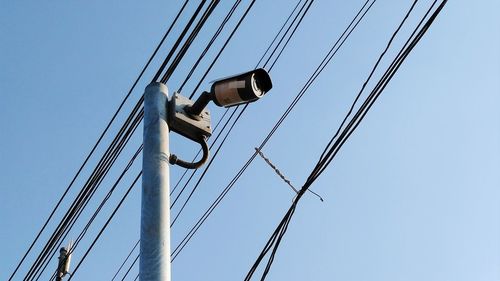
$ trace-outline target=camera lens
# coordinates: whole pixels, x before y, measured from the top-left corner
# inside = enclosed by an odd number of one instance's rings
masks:
[[[251,79],[252,88],[256,96],[259,97],[263,94],[261,88],[260,84],[258,79],[256,79],[255,74],[252,74]]]

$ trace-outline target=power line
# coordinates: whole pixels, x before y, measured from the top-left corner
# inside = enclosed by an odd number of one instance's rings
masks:
[[[161,65],[152,80],[152,82],[158,81],[158,80],[160,76],[167,64],[170,59],[173,55],[178,46],[181,42],[183,38],[188,31],[194,21],[199,13],[206,2],[206,0],[202,0],[188,22],[176,41],[175,42]]]
[[[139,244],[140,240],[138,240],[134,245],[130,252],[129,253],[126,258],[120,266],[113,277],[111,281],[115,281],[114,280],[121,270],[131,255]]]
[[[329,64],[337,52],[369,10],[375,2],[377,0],[374,0],[370,6],[362,13],[369,1],[367,0],[348,26],[334,44],[330,50],[302,88],[264,140],[259,147],[261,150],[267,142],[302,97],[307,91],[309,87],[315,80],[323,70],[325,66]],[[206,220],[208,218],[239,179],[256,157],[257,153],[255,152],[247,161],[221,192],[218,196],[176,247],[172,253],[172,262],[189,242]]]
[[[87,233],[88,230],[95,219],[102,209],[105,204],[111,196],[118,185],[121,181],[124,176],[128,171],[142,150],[142,144],[129,161],[126,167],[119,176],[113,185],[99,205],[85,226],[77,237],[68,254],[72,254],[76,249],[81,241]],[[50,256],[42,269],[39,273],[36,279],[37,281],[41,276],[41,275],[48,265],[50,260],[53,259],[55,254],[68,234],[68,231]],[[72,228],[73,224],[69,227]]]
[[[138,254],[132,263],[129,267],[128,269],[122,278],[121,281],[125,280],[125,279],[128,275],[133,266],[135,265],[139,257],[139,256]]]
[[[215,63],[218,59],[234,35],[249,12],[253,6],[256,0],[252,0],[251,2],[237,23],[221,48],[207,69],[197,85],[190,96],[188,97],[191,99],[197,91],[202,82],[206,77],[212,68]]]
[[[272,41],[269,46],[264,53],[256,67],[257,67],[268,52],[278,37],[281,32],[284,28],[296,10],[299,4],[300,4],[300,0],[287,18],[287,19]],[[182,179],[186,174],[188,170],[186,170],[175,186],[171,193],[173,193],[173,192],[179,184]],[[216,141],[220,135],[224,130],[225,127],[231,119],[233,115],[231,116],[225,124],[224,127],[221,131],[217,136],[214,142],[216,142]],[[229,40],[235,32],[239,25],[243,19],[242,17],[237,25],[227,40]],[[200,178],[197,183],[194,189],[197,187],[204,175],[208,168],[206,168],[204,173]],[[183,190],[192,178],[195,172],[194,170],[193,172],[188,180],[188,181],[185,186],[184,184]],[[218,125],[223,118],[228,112],[229,108],[224,112],[223,116],[217,125],[218,127]],[[184,203],[184,207],[187,203],[187,202],[193,193],[195,191],[193,190],[188,198],[188,200]],[[179,197],[181,195],[182,191],[180,193],[174,201],[172,205],[172,207],[175,203],[175,202]],[[213,65],[221,53],[219,51],[219,55],[213,60],[212,65]],[[227,44],[229,42],[227,41],[226,42],[221,50],[222,51]],[[216,158],[217,154],[216,152],[216,154],[212,157],[212,161]],[[222,145],[221,143],[217,149],[217,152],[218,152]],[[244,15],[247,14],[248,10],[252,7],[250,5]],[[224,138],[224,139],[228,137],[229,131]],[[238,120],[234,120],[232,127],[236,122]],[[286,45],[282,48],[281,53],[286,46]],[[279,43],[275,48],[276,49],[279,47]],[[235,112],[238,107],[233,111],[234,115]],[[288,36],[293,36],[294,32],[293,33]],[[306,1],[303,6],[308,3]],[[298,24],[300,24],[301,20],[300,19]],[[283,37],[286,36],[286,32],[283,36]],[[205,77],[208,72],[208,70],[205,74]],[[242,111],[241,111],[239,116],[241,116]],[[306,14],[304,13],[302,17]]]
[[[141,98],[136,106],[141,104],[142,102],[142,98]],[[200,28],[202,27],[200,26],[199,26]],[[192,37],[191,36],[191,38],[192,38]],[[141,109],[142,111],[142,108]],[[142,116],[141,117],[142,119]]]
[[[235,1],[235,2],[226,16],[211,39],[207,44],[205,48],[198,58],[186,77],[179,87],[178,92],[182,92],[183,87],[184,87],[187,82],[191,77],[195,70],[210,48],[222,31],[229,20],[233,15],[235,11],[241,2],[241,0],[240,0]]]
[[[108,131],[111,125],[115,120],[118,114],[121,110],[133,91],[146,70],[169,34],[175,24],[177,20],[184,10],[189,0],[186,0],[167,30],[143,68],[131,87],[128,92],[125,96],[110,120],[89,153],[73,178],[68,185],[60,198],[46,220],[34,239],[26,251],[9,278],[10,281],[15,275],[22,264],[25,260],[27,256],[31,251],[35,244],[38,240],[62,202],[92,155],[93,155],[98,146],[101,142],[104,136]]]
[[[109,224],[109,223],[112,219],[130,192],[133,187],[136,183],[142,174],[142,170],[133,181],[133,182],[128,189],[123,197],[113,211],[111,215],[101,229],[98,234],[93,241],[88,249],[80,260],[79,262],[73,271],[73,273],[68,280],[68,281],[72,279],[77,271],[92,249],[97,241],[100,237]]]
[[[269,71],[271,71],[274,65],[280,57],[283,51],[286,47],[295,33],[305,16],[309,10],[314,1],[315,0],[311,0],[292,31],[290,35],[283,46],[282,47],[280,51],[269,68]],[[297,20],[298,17],[305,6],[307,2],[308,1],[306,1],[299,12],[297,14],[285,33],[286,34],[294,24],[295,20]],[[265,63],[266,67],[268,65],[269,61],[274,53],[277,49],[278,48],[275,48]],[[278,47],[281,43],[281,41],[286,37],[284,36],[283,36],[278,44]]]
[[[273,39],[266,50],[265,51],[261,58],[257,63],[255,67],[256,68],[260,65],[262,61],[273,45],[277,39],[278,37],[286,26],[289,21],[299,6],[302,0],[299,0],[292,11],[291,12]]]
[[[194,193],[197,188],[208,170],[213,162],[216,156],[225,142],[227,138],[244,111],[244,110],[248,105],[248,104],[244,106],[244,107],[240,112],[231,126],[227,132],[213,156],[205,167],[200,177],[194,186],[188,197],[175,217],[171,223],[171,226],[175,223]]]
[[[175,191],[189,170],[190,169],[185,169],[183,173],[174,186],[170,192],[170,196],[172,196]],[[218,126],[220,125],[229,111],[230,110],[225,110],[223,114],[214,127],[213,132],[217,131]],[[202,149],[200,149],[194,156],[192,161],[194,161],[202,151]],[[219,134],[218,135],[219,137]]]
[[[101,164],[105,163],[104,173],[98,173],[96,177],[91,177],[92,179],[90,183],[93,187],[84,188],[85,193],[80,193],[76,200],[56,230],[56,231],[49,240],[48,244],[44,248],[44,249],[28,272],[27,278],[35,274],[40,270],[41,266],[46,260],[51,248],[53,248],[57,240],[61,238],[62,233],[68,230],[68,224],[70,224],[69,230],[70,229],[90,199],[94,194],[97,187],[99,185],[103,178],[124,147],[122,145],[118,150],[114,150],[111,157],[104,157],[104,162],[101,161],[96,169],[100,172],[102,171]],[[134,109],[136,111],[142,103],[142,96]],[[126,122],[127,125],[132,115],[130,115]],[[202,24],[197,26],[201,28]],[[134,129],[131,133],[135,132],[135,127]],[[177,60],[181,57],[177,56]],[[123,141],[119,143],[123,145]],[[112,143],[116,145],[116,142]],[[97,182],[97,185],[93,184]],[[119,137],[117,136],[115,140]],[[142,119],[141,115],[140,119]],[[109,151],[109,147],[107,151]],[[65,235],[67,235],[67,231]]]
[[[133,111],[135,117],[132,115],[129,116],[110,146],[106,151],[93,172],[91,176],[87,181],[66,213],[40,254],[38,256],[34,263],[30,268],[25,278],[29,280],[35,276],[47,258],[50,252],[55,246],[68,227],[81,213],[82,208],[85,207],[88,202],[101,182],[103,177],[105,177],[111,167],[117,158],[119,154],[130,138],[137,125],[137,120],[140,119],[140,113],[137,113],[138,107],[136,106]]]
[[[207,166],[195,185],[192,190],[185,202],[178,213],[173,220],[171,225],[173,225],[191,198],[194,192],[197,188],[204,177],[207,171],[210,167],[213,161],[216,157],[224,142],[222,142],[217,149],[210,162]],[[302,11],[308,2],[309,1],[305,1],[297,14],[285,33],[282,36],[278,43],[273,50],[268,59],[268,61],[279,47],[284,38],[286,38],[289,30],[294,24]],[[300,19],[295,26],[293,32],[288,35],[287,43],[295,33],[303,18],[306,14],[310,7],[313,2],[312,0],[305,10]],[[224,140],[227,138],[230,132],[240,117],[247,108],[248,104],[243,107],[237,118],[233,123],[230,130],[226,134]],[[196,171],[193,171],[190,177],[179,194],[174,202],[175,203],[183,191],[194,175]],[[270,46],[273,44],[279,34],[281,33],[282,27],[279,31],[275,38],[271,43]],[[288,18],[285,24],[294,12],[295,12],[296,8],[294,9]],[[240,106],[238,106],[234,109],[233,114],[237,111]],[[286,43],[282,48],[281,53],[286,46]],[[263,57],[265,56],[269,49],[269,47],[264,54]],[[229,123],[230,119],[228,119],[225,126]],[[267,63],[267,61],[264,65],[264,68]]]
[[[161,80],[162,83],[166,83],[176,68],[179,64],[181,60],[185,55],[187,51],[193,42],[204,25],[208,18],[216,8],[220,1],[219,0],[211,1],[205,12],[203,14],[187,39],[167,69]]]
[[[278,248],[296,208],[298,202],[306,191],[321,174],[331,162],[341,147],[360,123],[373,104],[397,71],[404,60],[422,37],[445,5],[447,1],[444,0],[428,20],[422,29],[418,32],[417,36],[413,37],[416,32],[429,13],[436,2],[434,2],[410,36],[405,44],[372,91],[363,104],[358,110],[355,115],[336,140],[334,144],[330,146],[331,140],[324,149],[328,152],[322,154],[325,156],[320,159],[307,179],[300,192],[283,218],[247,275],[245,280],[250,280],[261,261],[271,248],[272,251],[260,280],[265,280],[273,261]],[[384,56],[387,49],[417,2],[416,0],[399,26],[389,41],[388,46],[380,56]],[[372,75],[370,74],[365,83],[365,84],[371,79]],[[374,67],[374,70],[378,65],[378,60]],[[337,138],[336,133],[332,139]],[[361,93],[365,87],[362,87]]]

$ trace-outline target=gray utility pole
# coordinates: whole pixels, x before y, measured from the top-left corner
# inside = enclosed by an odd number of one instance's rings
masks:
[[[152,83],[146,87],[144,97],[143,165],[142,186],[141,219],[140,242],[140,280],[171,281],[170,253],[170,200],[169,195],[170,191],[169,182],[169,127],[167,121],[168,88],[163,84],[159,83]]]
[[[208,158],[209,150],[206,140],[211,134],[210,115],[206,107],[211,100],[217,105],[227,107],[254,101],[263,96],[273,86],[268,73],[263,69],[257,69],[244,73],[215,81],[210,92],[203,92],[195,102],[176,93],[169,102],[167,86],[161,83],[155,82],[146,87],[144,97],[143,165],[141,215],[139,281],[171,281],[170,224],[170,209],[169,164],[176,165],[189,169],[196,169],[205,163]],[[169,129],[201,145],[203,155],[198,162],[186,162],[169,152]]]

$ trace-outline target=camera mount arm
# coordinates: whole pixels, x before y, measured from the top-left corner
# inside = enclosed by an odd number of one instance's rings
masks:
[[[203,111],[210,101],[212,101],[212,95],[208,92],[204,91],[198,98],[191,106],[187,106],[185,110],[190,114],[193,116],[199,116]]]

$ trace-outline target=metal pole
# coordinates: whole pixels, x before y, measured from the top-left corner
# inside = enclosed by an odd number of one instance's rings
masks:
[[[144,97],[143,165],[142,186],[141,217],[140,244],[140,281],[171,281],[170,258],[170,230],[169,165],[169,130],[167,122],[167,112],[168,90],[165,84],[155,82],[146,87]]]

